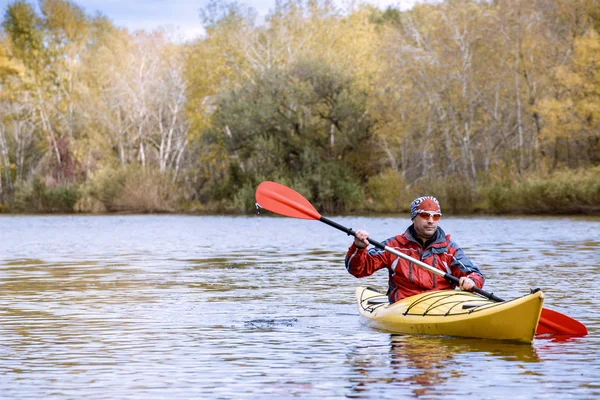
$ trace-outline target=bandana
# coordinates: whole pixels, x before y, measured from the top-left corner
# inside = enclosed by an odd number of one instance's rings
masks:
[[[440,205],[438,201],[435,197],[431,196],[424,196],[416,199],[411,203],[410,208],[410,216],[411,220],[415,218],[419,211],[429,211],[439,213],[441,216],[441,210]]]

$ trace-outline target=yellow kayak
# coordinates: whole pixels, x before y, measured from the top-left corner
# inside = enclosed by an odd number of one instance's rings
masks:
[[[393,333],[437,335],[505,340],[532,343],[542,310],[544,294],[540,291],[509,301],[495,302],[474,293],[455,290],[428,292],[403,299],[393,304],[389,304],[387,295],[369,287],[362,286],[355,288],[359,312],[368,326],[381,330]]]

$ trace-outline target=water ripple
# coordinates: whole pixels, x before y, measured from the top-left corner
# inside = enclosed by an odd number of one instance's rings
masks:
[[[317,222],[262,217],[123,216],[91,217],[0,217],[0,357],[0,386],[3,398],[95,399],[282,398],[457,398],[465,396],[498,399],[566,398],[586,399],[599,397],[600,324],[597,315],[600,263],[598,221],[562,218],[446,218],[443,226],[487,275],[486,289],[506,298],[521,296],[535,286],[546,292],[545,307],[560,311],[587,324],[589,336],[567,340],[537,338],[532,346],[481,340],[384,334],[362,326],[357,315],[353,290],[358,283],[386,287],[386,272],[359,281],[345,271],[342,261],[351,239]],[[378,241],[398,233],[406,227],[406,218],[338,217],[339,223],[369,230]]]

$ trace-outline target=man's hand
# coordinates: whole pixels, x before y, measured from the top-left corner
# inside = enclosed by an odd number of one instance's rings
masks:
[[[459,280],[459,286],[461,290],[466,291],[471,291],[475,286],[475,282],[471,279],[467,277],[461,277]]]
[[[354,245],[359,248],[365,248],[369,246],[368,238],[369,236],[368,232],[358,229],[355,233]]]

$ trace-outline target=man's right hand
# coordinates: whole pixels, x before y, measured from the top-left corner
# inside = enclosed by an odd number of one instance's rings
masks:
[[[369,236],[368,232],[359,229],[355,231],[355,234],[354,245],[359,248],[365,248],[369,246],[368,238]]]

